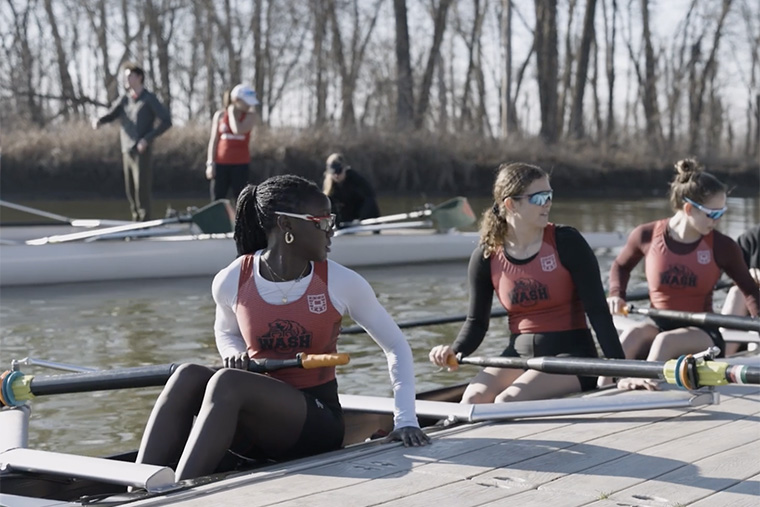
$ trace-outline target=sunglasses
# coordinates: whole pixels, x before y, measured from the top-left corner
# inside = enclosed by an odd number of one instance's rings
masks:
[[[311,221],[315,226],[317,228],[324,232],[328,232],[334,229],[336,221],[336,215],[332,214],[325,216],[316,216],[305,214],[297,214],[293,213],[276,211],[275,214],[285,216],[302,219],[303,220]]]
[[[520,195],[508,196],[514,199],[519,198],[528,198],[528,203],[539,206],[545,206],[546,202],[553,199],[553,190],[549,190],[547,191],[542,191],[527,195]]]
[[[707,217],[713,220],[718,220],[724,215],[728,208],[725,206],[719,209],[714,209],[705,207],[690,199],[684,196],[685,201],[698,209],[707,215]]]

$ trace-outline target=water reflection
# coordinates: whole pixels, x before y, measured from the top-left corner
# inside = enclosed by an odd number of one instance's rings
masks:
[[[213,365],[219,361],[212,334],[214,307],[210,294],[210,278],[190,279],[68,285],[40,288],[8,288],[0,292],[0,364],[7,368],[11,360],[27,356],[92,367],[107,368],[190,361]],[[135,448],[159,388],[48,396],[34,400],[30,436],[31,445],[44,449],[99,455]],[[396,321],[464,314],[467,301],[466,264],[434,264],[402,268],[361,270]],[[557,199],[551,219],[587,231],[629,231],[637,224],[668,215],[669,210],[664,200],[627,201],[611,200],[567,200]],[[341,350],[352,354],[351,364],[339,369],[339,382],[343,393],[388,395],[390,390],[385,359],[379,347],[365,334],[341,337]],[[417,388],[421,390],[470,379],[476,370],[468,367],[456,373],[440,371],[427,361],[427,353],[433,345],[452,342],[460,328],[458,323],[405,330],[415,355]],[[720,227],[733,238],[758,220],[758,199],[730,199],[730,210]],[[497,354],[504,348],[505,319],[495,319],[478,354]],[[406,198],[381,203],[387,213],[411,210],[419,201]],[[58,209],[35,206],[71,216],[100,216],[91,207]],[[599,257],[601,270],[606,275],[613,256],[611,252]],[[473,207],[479,211],[491,206],[488,199],[472,199]],[[28,368],[28,373],[47,374],[52,372]],[[639,268],[632,279],[641,282],[642,276]]]

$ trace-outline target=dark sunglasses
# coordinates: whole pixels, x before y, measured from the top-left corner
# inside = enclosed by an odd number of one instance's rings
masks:
[[[330,169],[333,173],[337,174],[341,174],[343,171],[343,167],[341,163],[337,162],[333,162],[330,166]]]
[[[684,200],[706,214],[708,218],[714,220],[718,220],[724,215],[728,208],[725,206],[719,209],[707,208],[688,198],[684,196]]]
[[[521,198],[528,198],[528,203],[539,206],[545,206],[546,202],[553,199],[553,190],[549,190],[547,191],[542,191],[527,195],[520,195],[508,196],[514,199]]]
[[[316,216],[305,214],[298,214],[287,212],[276,211],[275,214],[285,216],[302,219],[303,220],[311,221],[315,226],[317,228],[325,232],[328,232],[334,229],[336,221],[336,215],[332,214],[325,216]]]

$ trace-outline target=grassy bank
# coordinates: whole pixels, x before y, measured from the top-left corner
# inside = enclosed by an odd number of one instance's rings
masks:
[[[567,142],[550,148],[535,140],[494,141],[466,136],[438,137],[425,133],[370,132],[347,136],[328,131],[260,130],[254,133],[251,181],[256,182],[275,174],[293,173],[321,181],[325,158],[333,151],[344,151],[353,167],[370,177],[380,194],[445,195],[485,195],[489,193],[495,169],[501,161],[525,161],[538,164],[552,172],[553,184],[566,195],[581,196],[653,196],[664,195],[673,173],[673,162],[689,154],[675,151],[659,157],[643,142],[610,148]],[[0,180],[0,194],[6,199],[123,197],[123,180],[117,126],[111,125],[94,132],[86,123],[74,123],[44,130],[18,129],[4,134]],[[207,124],[190,124],[172,129],[156,141],[154,160],[154,194],[160,196],[193,197],[208,195],[208,183],[203,175],[209,131]],[[734,195],[757,195],[760,190],[760,166],[757,161],[735,160],[711,160],[702,158],[702,162],[713,172],[734,188]]]

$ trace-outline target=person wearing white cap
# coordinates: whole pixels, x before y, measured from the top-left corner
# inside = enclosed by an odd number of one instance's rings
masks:
[[[210,193],[212,201],[226,198],[231,189],[234,201],[248,182],[250,159],[250,137],[255,119],[255,108],[259,103],[256,92],[248,86],[239,83],[230,91],[225,91],[223,98],[223,109],[216,112],[213,118],[210,139],[207,153],[206,176],[210,181]]]

